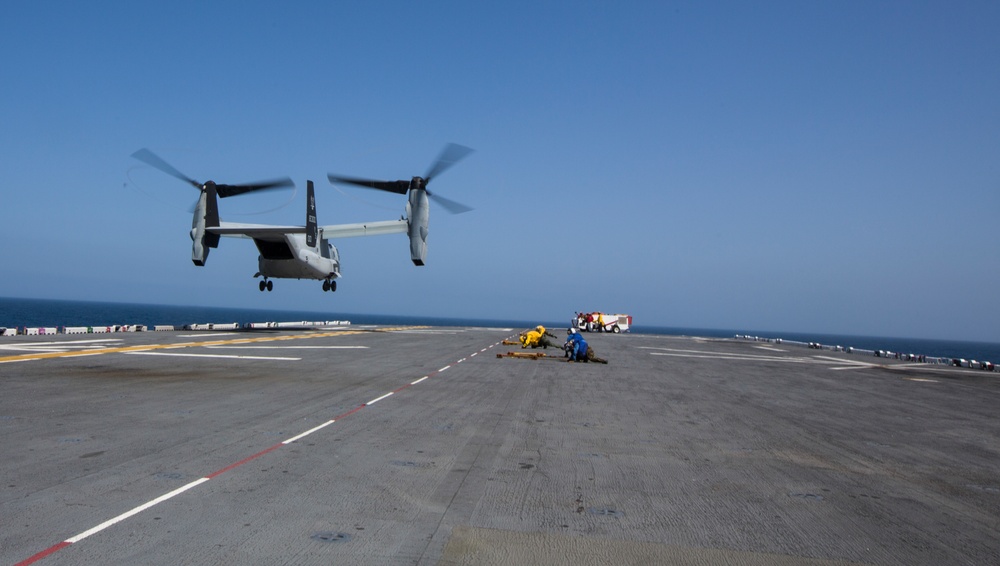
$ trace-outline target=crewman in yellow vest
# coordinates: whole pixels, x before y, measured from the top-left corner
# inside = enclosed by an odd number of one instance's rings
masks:
[[[553,334],[549,333],[544,326],[539,325],[533,330],[521,333],[520,336],[520,340],[523,349],[528,347],[535,348],[540,346],[547,349],[550,346],[556,346],[548,340],[548,337],[555,338],[557,337]]]

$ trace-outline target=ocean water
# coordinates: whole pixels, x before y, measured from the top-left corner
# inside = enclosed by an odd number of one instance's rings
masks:
[[[562,321],[446,318],[359,314],[328,311],[296,311],[92,302],[0,297],[0,327],[48,327],[106,325],[182,325],[198,323],[229,323],[350,320],[353,324],[390,324],[505,327],[520,329],[532,328],[539,324],[558,329],[568,326],[572,312]],[[1000,363],[1000,344],[980,342],[818,334],[740,329],[716,329],[646,326],[639,324],[632,326],[632,333],[731,338],[736,335],[747,335],[809,343],[816,342],[830,346],[836,345],[866,350],[881,350],[934,357],[972,359]]]

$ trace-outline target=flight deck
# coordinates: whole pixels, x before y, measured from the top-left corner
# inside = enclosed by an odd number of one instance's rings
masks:
[[[608,365],[567,362],[551,347],[540,360],[497,356],[521,348],[502,344],[521,328],[351,326],[300,330],[181,331],[3,337],[0,341],[0,563],[5,564],[668,564],[999,564],[1000,526],[1000,388],[994,373],[752,341],[638,334],[591,334],[586,338]]]

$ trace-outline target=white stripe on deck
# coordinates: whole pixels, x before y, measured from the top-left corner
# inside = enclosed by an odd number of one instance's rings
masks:
[[[210,349],[368,349],[370,346],[363,346],[359,345],[351,346],[321,345],[305,346],[279,346],[257,345],[210,345],[204,347]]]
[[[394,394],[392,393],[394,392],[390,392],[366,403],[367,406],[373,405],[379,401],[384,399]]]
[[[197,338],[206,337],[229,336],[239,334],[232,332],[228,332],[224,333],[205,333],[182,335],[177,335],[177,337],[184,338],[199,337]]]
[[[248,356],[240,355],[204,354],[182,353],[154,352],[143,351],[125,352],[125,354],[132,355],[166,356],[183,357],[207,358],[226,359],[266,360],[289,361],[298,361],[302,358],[284,357]]]

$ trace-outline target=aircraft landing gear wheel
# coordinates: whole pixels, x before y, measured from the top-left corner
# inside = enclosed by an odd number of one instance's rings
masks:
[[[328,292],[330,289],[330,282],[328,281],[324,281],[322,287],[324,292]]]
[[[266,287],[266,282],[262,280],[262,281],[259,282],[259,289],[261,292],[265,291]]]
[[[337,284],[336,281],[330,281],[330,290],[331,292],[335,292],[337,288]]]
[[[272,291],[273,287],[273,282],[271,281],[267,281],[266,284],[266,288],[268,292]]]

